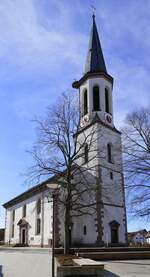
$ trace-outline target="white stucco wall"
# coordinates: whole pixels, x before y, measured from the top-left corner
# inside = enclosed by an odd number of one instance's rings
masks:
[[[72,240],[73,244],[79,245],[80,243],[83,244],[95,244],[97,239],[96,229],[95,224],[95,217],[91,215],[86,215],[79,218],[74,218],[73,222],[74,222],[72,230]],[[84,226],[86,226],[86,234],[84,234]]]
[[[119,243],[125,243],[126,241],[125,232],[124,217],[124,209],[119,207],[114,207],[104,206],[103,212],[104,210],[103,227],[103,241],[107,243],[111,243],[111,229],[109,223],[113,221],[114,220],[120,224],[119,228],[118,229],[118,235]]]
[[[22,219],[23,206],[26,205],[26,215],[25,220],[29,223],[28,236],[28,244],[31,245],[38,245],[40,246],[42,244],[46,245],[48,244],[48,240],[52,238],[52,203],[48,202],[46,195],[49,193],[45,192],[44,193],[40,193],[25,200],[7,209],[6,216],[6,222],[5,239],[5,243],[9,243],[14,244],[19,243],[19,226],[17,225],[20,219]],[[38,235],[36,235],[36,205],[37,201],[40,197],[41,201],[41,213],[39,217],[41,218],[41,233]],[[12,221],[12,211],[15,210],[14,232],[14,236],[13,238],[11,237]]]
[[[146,243],[150,244],[150,237],[147,237],[146,239]]]

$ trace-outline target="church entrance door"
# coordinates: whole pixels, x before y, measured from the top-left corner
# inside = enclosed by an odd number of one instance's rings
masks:
[[[23,245],[27,245],[28,243],[28,233],[29,225],[25,218],[21,218],[23,219],[20,219],[17,225],[19,226],[19,243]]]
[[[27,228],[21,228],[21,244],[23,245],[27,244]]]

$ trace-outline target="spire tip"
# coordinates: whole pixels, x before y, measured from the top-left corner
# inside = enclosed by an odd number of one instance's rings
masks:
[[[94,5],[91,5],[92,15],[93,19],[95,19],[95,15],[96,9]]]

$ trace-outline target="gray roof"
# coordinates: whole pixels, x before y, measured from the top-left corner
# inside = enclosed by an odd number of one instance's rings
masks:
[[[86,59],[85,68],[84,74],[85,72],[85,74],[89,72],[102,72],[100,71],[107,73],[106,67],[102,50],[101,46],[97,29],[95,20],[95,16],[93,14],[93,22],[91,31],[90,36],[88,51]]]
[[[31,188],[19,195],[7,202],[3,204],[4,209],[5,208],[8,208],[31,197],[34,195],[38,194],[39,193],[48,189],[47,184],[49,184],[57,181],[60,175],[61,174],[57,174],[51,177],[39,184]]]

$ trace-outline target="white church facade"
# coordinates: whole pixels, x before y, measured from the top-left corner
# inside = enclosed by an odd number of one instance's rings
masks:
[[[95,246],[110,245],[125,245],[127,242],[127,230],[124,185],[122,162],[122,156],[121,133],[115,128],[113,110],[113,80],[112,76],[108,74],[105,63],[95,21],[95,17],[93,14],[93,22],[91,31],[88,51],[86,61],[84,74],[79,81],[75,81],[72,85],[74,88],[79,90],[80,106],[80,125],[77,134],[79,142],[83,140],[83,134],[90,138],[91,133],[94,125],[96,139],[93,147],[97,154],[95,161],[94,159],[95,176],[98,181],[98,192],[96,196],[95,215],[92,216],[87,214],[81,216],[73,219],[70,233],[72,245],[91,245]],[[53,209],[52,199],[50,197],[50,190],[47,183],[56,183],[56,175],[50,179],[32,188],[4,204],[6,210],[5,229],[5,244],[19,244],[45,247],[52,245]],[[64,230],[63,223],[63,218],[61,214],[61,208],[55,204],[54,208],[55,222],[55,247],[63,246]],[[78,163],[81,164],[80,157]],[[90,163],[90,159],[85,162]]]

